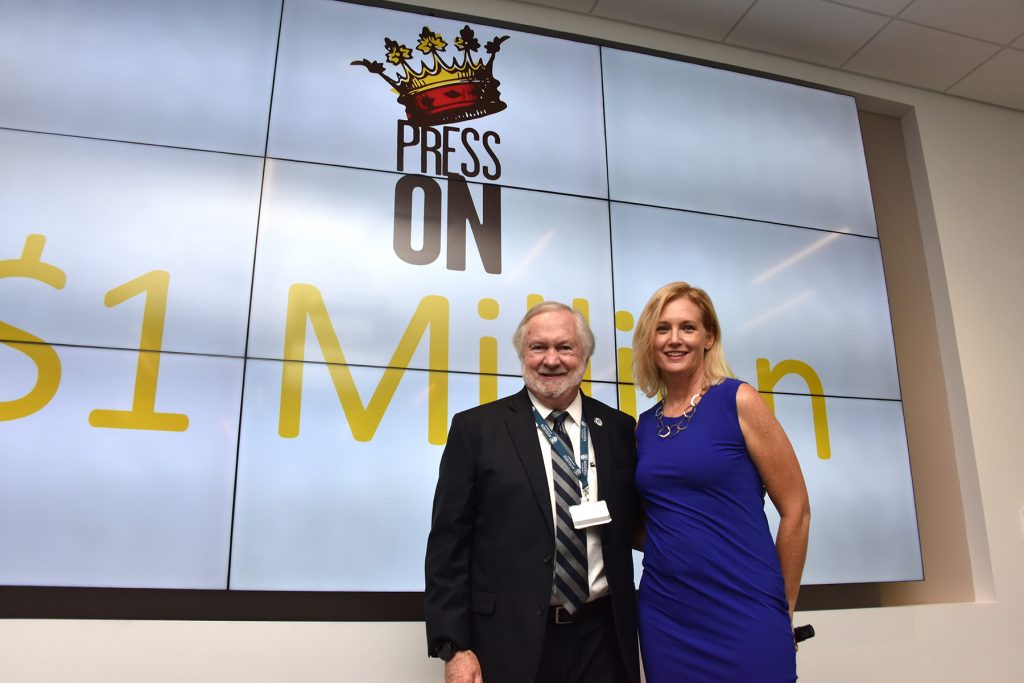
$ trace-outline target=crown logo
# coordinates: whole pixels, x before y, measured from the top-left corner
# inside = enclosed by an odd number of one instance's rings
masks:
[[[365,60],[352,61],[352,65],[362,65],[370,72],[380,75],[398,94],[398,102],[404,106],[410,122],[425,126],[450,123],[478,118],[504,110],[507,105],[500,100],[499,83],[492,75],[492,64],[500,46],[509,36],[495,37],[483,46],[489,56],[485,62],[472,56],[480,49],[480,44],[471,28],[467,24],[453,42],[460,55],[455,55],[449,64],[440,55],[448,46],[442,36],[425,26],[420,34],[417,49],[428,57],[432,57],[432,63],[422,62],[418,71],[411,67],[412,50],[390,38],[385,37],[386,58],[389,63],[402,68],[396,77],[389,76],[381,62]]]

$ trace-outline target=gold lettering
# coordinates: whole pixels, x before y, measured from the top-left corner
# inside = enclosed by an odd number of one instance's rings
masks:
[[[617,348],[618,397],[620,410],[637,418],[637,408],[636,391],[632,369],[632,350],[631,346]],[[615,313],[615,323],[616,329],[622,332],[630,332],[634,326],[634,320],[632,314],[621,309]]]
[[[811,394],[810,398],[818,458],[824,460],[830,459],[831,455],[829,432],[824,391],[820,378],[810,365],[798,360],[790,359],[782,361],[772,368],[767,358],[759,358],[755,361],[758,381],[758,389],[770,409],[774,412],[774,396],[771,392],[780,379],[789,374],[796,374],[805,381]]]
[[[480,362],[479,391],[479,401],[481,405],[496,400],[498,396],[498,342],[495,337],[485,336],[480,338],[479,349]],[[499,304],[495,299],[485,298],[478,302],[478,315],[485,320],[495,320],[499,313]]]
[[[61,362],[55,350],[38,337],[4,322],[0,322],[0,342],[28,356],[37,367],[37,380],[32,389],[22,397],[7,401],[0,401],[0,421],[13,420],[29,416],[40,410],[50,402],[58,389],[61,378]],[[27,236],[21,257],[17,259],[0,260],[0,278],[17,277],[33,279],[59,290],[65,286],[66,274],[61,269],[41,261],[46,239],[44,235],[35,234]]]
[[[90,426],[101,428],[132,429],[182,432],[188,429],[189,421],[188,415],[171,413],[158,413],[155,409],[156,394],[169,286],[169,272],[160,270],[154,270],[112,289],[106,293],[104,302],[107,307],[114,307],[142,293],[146,294],[132,406],[131,410],[115,410],[97,409],[90,412],[89,421]]]
[[[279,435],[286,438],[293,438],[299,435],[304,358],[307,318],[311,323],[353,437],[358,441],[366,442],[371,440],[421,339],[429,327],[428,348],[429,367],[428,390],[428,442],[439,446],[445,443],[447,429],[448,393],[449,301],[441,296],[426,296],[421,300],[368,404],[364,406],[319,290],[314,285],[295,284],[290,287],[287,308],[279,424]]]

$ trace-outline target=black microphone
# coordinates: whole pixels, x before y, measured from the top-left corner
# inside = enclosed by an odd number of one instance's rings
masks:
[[[809,625],[798,626],[793,628],[795,642],[799,643],[815,636],[815,631],[812,625],[808,624]]]

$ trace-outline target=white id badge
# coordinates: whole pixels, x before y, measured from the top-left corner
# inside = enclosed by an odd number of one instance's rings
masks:
[[[593,526],[605,524],[611,521],[611,516],[605,500],[597,500],[599,501],[585,502],[578,505],[570,506],[569,510],[575,529],[582,529]]]

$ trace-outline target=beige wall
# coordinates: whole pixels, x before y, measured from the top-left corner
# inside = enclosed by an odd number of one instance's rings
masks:
[[[1020,296],[1024,289],[1024,114],[729,47],[566,14],[540,7],[489,0],[432,0],[432,6],[669,51],[811,81],[899,104],[873,103],[880,112],[901,114],[909,154],[942,367],[941,378],[949,397],[941,407],[952,434],[960,497],[949,502],[962,509],[975,601],[941,604],[799,613],[798,622],[813,622],[819,636],[803,646],[798,657],[802,681],[1020,681],[1024,675],[1024,517],[1024,463],[1015,427],[1023,422],[1016,394],[1024,379],[1019,359],[1024,326]],[[423,657],[422,624],[367,624],[223,623],[0,620],[0,681],[229,681],[440,681],[440,665]]]

